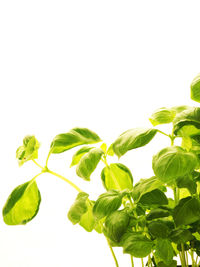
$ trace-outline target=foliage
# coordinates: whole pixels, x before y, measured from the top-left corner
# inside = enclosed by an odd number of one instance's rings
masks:
[[[104,142],[99,146],[95,143],[102,142],[100,137],[94,132],[85,128],[76,128],[56,136],[51,143],[49,153],[44,167],[35,161],[38,156],[39,143],[34,136],[26,136],[23,141],[23,145],[17,149],[16,156],[20,166],[31,159],[42,171],[29,181],[15,188],[10,195],[3,209],[3,218],[5,223],[9,225],[16,225],[25,224],[36,216],[42,199],[35,179],[43,173],[52,174],[65,181],[79,192],[68,212],[68,219],[74,224],[78,224],[89,232],[94,231],[105,236],[112,252],[116,266],[119,266],[112,247],[121,247],[123,252],[131,255],[131,263],[133,267],[133,257],[140,258],[148,257],[146,266],[171,267],[177,266],[176,257],[180,257],[182,266],[188,266],[188,253],[191,257],[192,267],[199,266],[198,257],[200,253],[200,200],[199,196],[200,184],[200,107],[176,106],[174,107],[162,107],[154,112],[149,119],[153,126],[149,128],[134,128],[122,133],[108,148]],[[70,167],[74,167],[78,176],[86,182],[89,182],[100,162],[105,164],[101,172],[101,180],[105,191],[95,201],[90,199],[88,193],[84,192],[70,180],[50,170],[47,165],[50,155],[62,153],[78,146],[80,147],[73,155]],[[152,157],[152,166],[155,176],[140,179],[139,182],[135,183],[130,169],[122,163],[116,162],[108,163],[108,159],[115,155],[120,159],[123,155],[148,144],[157,134],[162,134],[169,138],[171,145],[161,149]],[[200,74],[191,83],[191,98],[195,101],[200,102]],[[163,124],[171,124],[171,134],[165,133],[154,127]],[[175,145],[176,138],[181,138],[182,142],[180,146]],[[168,193],[172,189],[174,194],[174,199],[168,197]]]

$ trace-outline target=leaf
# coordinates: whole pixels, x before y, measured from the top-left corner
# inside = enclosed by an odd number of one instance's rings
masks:
[[[21,166],[26,162],[30,160],[32,160],[38,158],[38,150],[40,145],[39,144],[39,143],[35,137],[36,136],[26,136],[23,140],[23,145],[18,148],[16,152],[16,158],[18,159],[18,163],[20,167]]]
[[[160,190],[158,189],[156,189],[152,191],[145,194],[141,196],[139,203],[142,203],[140,204],[150,206],[153,205],[166,205],[168,204],[168,200],[164,193]]]
[[[73,205],[71,207],[68,213],[68,219],[74,224],[76,224],[80,222],[82,215],[86,213],[88,209],[86,201],[87,201],[89,195],[88,194],[84,192],[80,192],[77,196],[75,201]]]
[[[138,202],[143,195],[156,189],[160,189],[162,187],[163,183],[159,180],[158,181],[157,177],[153,176],[153,177],[146,179],[140,179],[140,180],[138,183],[137,182],[133,188],[132,195],[134,199],[134,200]]]
[[[146,218],[147,220],[151,220],[159,218],[166,217],[170,216],[170,215],[169,211],[159,208],[158,208],[151,210],[146,216]]]
[[[95,221],[92,210],[93,206],[93,204],[89,201],[87,199],[86,203],[87,207],[87,211],[82,215],[79,223],[86,231],[90,232],[94,229],[95,225]]]
[[[103,231],[106,236],[112,241],[117,243],[120,242],[121,238],[125,232],[128,226],[129,222],[129,216],[126,211],[122,210],[118,210],[120,211],[115,211],[108,216],[106,218]]]
[[[191,99],[197,102],[200,102],[200,74],[198,74],[193,80],[191,84]]]
[[[173,260],[170,264],[165,264],[165,263],[161,261],[162,262],[158,262],[157,267],[177,267],[177,261]]]
[[[185,243],[194,239],[194,237],[189,230],[185,229],[175,229],[170,233],[170,237],[171,241],[177,244]]]
[[[114,144],[111,144],[107,151],[107,155],[112,156],[114,156],[113,145]]]
[[[16,225],[25,224],[30,221],[37,215],[39,208],[41,200],[41,196],[39,190],[35,181],[29,181],[15,188],[10,195],[3,209],[3,218],[5,223],[9,225]]]
[[[158,220],[157,221],[153,221],[148,224],[148,229],[150,233],[153,237],[160,238],[167,238],[170,232],[170,230],[166,223],[162,222],[164,221]]]
[[[182,177],[178,177],[176,180],[176,184],[178,188],[187,188],[189,191],[191,195],[196,193],[197,187],[196,183],[192,178],[192,173],[189,177],[188,175]]]
[[[176,114],[176,111],[175,110],[163,107],[163,108],[158,109],[153,113],[149,119],[153,126],[155,126],[161,124],[171,123],[173,120]]]
[[[176,225],[178,226],[183,225],[187,225],[195,222],[200,219],[200,201],[195,198],[190,197],[186,197],[186,198],[181,199],[176,207],[175,206],[173,217]]]
[[[90,176],[92,173],[96,168],[100,160],[103,153],[103,151],[102,150],[98,148],[95,148],[91,150],[82,157],[79,162],[76,169],[76,174],[80,177],[88,181],[90,180]]]
[[[55,137],[52,142],[50,152],[53,153],[61,153],[65,151],[80,145],[91,144],[96,143],[101,141],[100,137],[97,134],[90,130],[86,128],[73,128],[67,133],[60,134]]]
[[[153,242],[145,236],[139,233],[134,232],[136,233],[131,233],[122,238],[123,242],[123,252],[126,253],[130,254],[134,257],[141,258],[143,258],[150,254],[151,250],[153,246]]]
[[[155,175],[162,181],[166,183],[170,182],[181,176],[187,175],[193,171],[197,164],[197,158],[195,154],[191,152],[186,152],[185,150],[178,146],[171,146],[173,147],[168,147],[163,149],[153,156],[153,160],[152,165]]]
[[[107,150],[107,146],[106,143],[101,143],[103,144],[99,147],[102,149],[105,154]]]
[[[92,149],[93,149],[93,147],[85,146],[81,148],[73,155],[72,161],[70,167],[71,167],[78,164],[81,158],[88,152]]]
[[[200,108],[196,107],[192,107],[187,109],[186,110],[179,113],[175,118],[173,122],[173,131],[175,135],[181,136],[183,135],[183,131],[181,134],[180,130],[185,126],[193,126],[197,128],[198,129],[200,129]]]
[[[95,203],[93,209],[93,213],[94,215],[98,220],[104,217],[109,215],[120,207],[122,203],[122,199],[124,195],[124,193],[121,193],[115,190],[111,190],[107,192],[102,194],[101,194]]]
[[[157,133],[157,129],[148,128],[142,129],[144,128],[133,128],[135,129],[131,129],[121,134],[117,139],[112,145],[114,153],[119,157],[120,157],[126,153],[128,151],[136,148],[141,147],[149,143],[155,135]]]
[[[133,187],[133,178],[131,173],[129,169],[124,165],[120,163],[113,163],[103,169],[101,173],[101,179],[103,184],[106,189],[107,190],[116,189],[122,191],[120,190],[128,189],[132,189]]]
[[[172,262],[174,254],[172,245],[171,244],[169,240],[168,239],[164,239],[160,238],[156,240],[156,245],[155,249],[156,251],[156,255],[166,264],[170,264],[170,262]]]

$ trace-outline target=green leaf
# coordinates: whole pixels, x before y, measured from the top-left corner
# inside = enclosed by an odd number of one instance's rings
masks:
[[[102,170],[101,175],[102,182],[106,190],[114,189],[121,190],[119,191],[126,189],[132,189],[133,187],[133,178],[131,173],[129,169],[124,165],[120,163],[114,163],[107,166]]]
[[[117,139],[112,145],[114,153],[119,157],[120,157],[126,153],[128,151],[136,148],[141,147],[149,143],[155,135],[157,132],[157,130],[155,129],[150,128],[146,129],[140,128],[133,128],[135,129],[131,129],[121,134]]]
[[[196,107],[192,107],[187,109],[186,110],[179,113],[175,118],[173,122],[174,127],[173,131],[175,135],[182,136],[183,136],[183,130],[181,133],[180,130],[185,126],[193,126],[197,128],[198,129],[200,129],[200,108]],[[187,131],[188,133],[188,130]]]
[[[169,240],[168,239],[164,239],[160,238],[156,240],[156,245],[155,249],[156,251],[156,255],[166,264],[170,264],[172,262],[174,254],[172,245],[171,244]]]
[[[90,232],[94,229],[95,225],[95,221],[92,210],[93,209],[93,205],[90,200],[89,202],[87,199],[86,203],[87,207],[87,211],[82,215],[79,223],[86,231]],[[98,230],[97,226],[96,227]]]
[[[158,262],[157,267],[177,267],[177,261],[173,260],[170,264],[165,264],[165,263],[161,261],[162,262]]]
[[[182,105],[180,106],[175,106],[171,108],[175,113],[176,111],[176,115],[177,115],[183,111],[190,109],[192,108],[190,106]]]
[[[85,146],[81,148],[73,155],[72,161],[70,167],[71,167],[78,164],[81,158],[88,152],[92,149],[93,149],[93,147]]]
[[[71,207],[68,213],[68,219],[74,224],[76,224],[80,222],[82,215],[86,213],[88,209],[86,201],[87,201],[89,195],[88,194],[84,192],[80,192],[77,196],[75,201],[73,205]]]
[[[107,151],[107,155],[112,156],[114,156],[113,145],[114,144],[111,144]]]
[[[153,246],[153,242],[145,236],[139,233],[131,233],[126,235],[122,238],[123,240],[123,252],[126,253],[130,254],[134,257],[141,258],[143,258],[150,254],[151,250]]]
[[[193,80],[191,84],[191,99],[197,102],[200,102],[200,74],[198,74]]]
[[[170,237],[171,241],[177,244],[185,243],[194,239],[194,237],[189,230],[185,229],[175,229],[170,233]]]
[[[91,150],[82,157],[79,162],[76,169],[76,174],[80,177],[88,181],[90,180],[90,176],[92,173],[96,168],[100,160],[103,153],[103,151],[102,150],[98,148],[95,148]]]
[[[16,152],[16,158],[18,159],[18,163],[20,167],[21,166],[26,162],[30,160],[32,160],[38,158],[38,150],[40,145],[39,144],[39,143],[35,137],[36,136],[26,136],[23,140],[23,145],[18,148]]]
[[[37,215],[39,208],[41,200],[41,196],[36,183],[37,182],[29,181],[15,188],[10,195],[3,209],[3,218],[5,223],[9,225],[16,225],[25,224],[30,221]]]
[[[166,223],[162,222],[164,221],[158,220],[157,221],[153,221],[148,224],[148,229],[150,233],[153,237],[160,238],[167,238],[170,232],[170,230]]]
[[[108,215],[109,215],[120,207],[122,203],[122,199],[124,195],[124,193],[121,193],[115,190],[111,190],[107,192],[102,194],[101,194],[95,203],[93,209],[93,213],[94,215],[98,220]]]
[[[120,211],[114,211],[113,213],[106,217],[106,218],[103,231],[106,236],[112,241],[117,243],[120,242],[121,238],[127,229],[129,222],[129,216],[126,211],[122,210],[118,210]]]
[[[147,215],[147,217],[146,215],[147,220],[151,220],[159,218],[166,217],[170,216],[170,215],[169,211],[159,208],[158,208],[151,210]]]
[[[141,180],[137,183],[135,185],[133,188],[132,195],[134,199],[134,200],[138,202],[143,195],[156,189],[158,189],[162,188],[163,184],[160,180],[156,179],[158,178],[154,176],[153,177],[146,179],[139,179]]]
[[[155,174],[160,180],[166,183],[170,182],[181,176],[187,175],[193,171],[197,164],[197,158],[195,154],[191,152],[186,152],[185,150],[178,146],[171,146],[173,147],[168,147],[163,149],[156,154],[153,158],[152,166]]]
[[[186,197],[186,198],[181,199],[176,207],[175,207],[173,216],[175,223],[177,226],[190,224],[200,219],[200,201],[195,198],[190,197]]]
[[[103,151],[106,155],[107,147],[106,143],[102,143],[102,145],[100,147]]]
[[[153,113],[149,119],[153,126],[155,126],[161,124],[171,123],[173,120],[176,114],[176,111],[175,110],[163,107],[163,108],[158,109]]]
[[[101,141],[100,137],[97,134],[86,128],[74,128],[67,133],[60,134],[56,136],[53,140],[51,144],[51,148],[50,152],[53,153],[61,153],[65,151],[80,145],[97,143]]]
[[[195,194],[197,189],[197,187],[196,183],[192,178],[192,173],[191,175],[187,175],[182,177],[178,177],[176,180],[176,184],[178,188],[187,188],[189,190],[190,194]]]
[[[160,190],[158,189],[156,189],[152,191],[145,194],[141,196],[139,203],[142,203],[140,204],[150,206],[153,205],[166,205],[168,204],[168,200],[164,193]]]

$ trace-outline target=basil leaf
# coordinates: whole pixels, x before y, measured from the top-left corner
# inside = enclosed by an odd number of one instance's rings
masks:
[[[170,237],[171,241],[177,244],[185,243],[194,239],[194,237],[189,230],[185,229],[175,229],[170,233]]]
[[[72,161],[70,167],[71,167],[78,164],[81,158],[88,152],[92,149],[94,148],[92,147],[85,146],[81,148],[73,155]]]
[[[142,203],[140,204],[150,206],[153,205],[166,205],[168,204],[168,200],[164,193],[160,190],[158,189],[156,189],[152,191],[142,195],[139,201],[139,203]]]
[[[61,153],[65,151],[80,145],[97,143],[101,141],[100,137],[97,134],[90,130],[86,128],[73,128],[67,133],[60,134],[55,137],[52,142],[50,152],[53,153]]]
[[[30,221],[37,215],[39,208],[41,200],[41,196],[36,183],[37,182],[29,181],[15,188],[10,195],[3,209],[3,218],[5,223],[9,225],[16,225],[25,224]]]
[[[166,223],[162,222],[164,221],[157,220],[159,221],[153,221],[149,223],[148,228],[149,231],[152,236],[158,238],[167,238],[170,232],[170,230]]]
[[[97,166],[100,160],[103,153],[103,151],[102,150],[98,148],[95,148],[91,150],[82,157],[79,162],[76,169],[76,174],[80,177],[88,181],[90,180],[90,176]]]
[[[88,194],[84,192],[80,192],[77,196],[75,201],[73,205],[71,207],[68,213],[68,219],[74,224],[76,224],[80,222],[82,215],[86,213],[88,209],[87,206],[86,202],[88,198],[89,195]]]
[[[188,175],[182,177],[178,177],[176,180],[176,184],[178,188],[187,188],[189,191],[191,195],[196,193],[197,187],[196,183],[192,178],[192,173],[190,176],[186,176]]]
[[[159,262],[158,261],[157,267],[177,267],[177,261],[173,260],[170,264],[165,264],[163,261]]]
[[[180,130],[185,126],[193,126],[197,128],[198,129],[200,129],[200,108],[196,107],[192,107],[184,111],[179,113],[175,118],[173,122],[174,127],[173,131],[175,135],[182,136],[183,136],[183,130],[181,134]]]
[[[172,262],[174,254],[173,248],[170,241],[167,239],[158,238],[156,241],[156,245],[155,249],[156,251],[156,255],[166,264],[170,264],[170,262]]]
[[[115,190],[111,190],[107,192],[102,194],[101,194],[95,203],[93,209],[93,213],[94,215],[98,220],[110,214],[116,210],[120,207],[122,203],[122,199],[124,195],[124,193],[121,193]]]
[[[128,151],[136,148],[141,147],[149,143],[155,135],[157,132],[157,130],[155,129],[147,128],[149,129],[137,128],[133,128],[135,129],[131,129],[121,134],[117,139],[112,145],[114,153],[119,157],[120,157],[126,153]]]
[[[128,226],[129,222],[129,216],[126,211],[122,210],[118,210],[120,211],[114,211],[113,213],[106,217],[106,218],[103,231],[106,236],[112,241],[117,243],[120,242],[121,238],[125,232]]]
[[[167,183],[181,176],[183,176],[187,174],[192,172],[198,163],[197,158],[195,154],[190,152],[186,152],[185,150],[180,147],[176,146],[172,146],[174,147],[168,147],[163,149],[153,156],[153,160],[152,165],[155,175],[162,181],[166,183]]]
[[[132,189],[133,187],[133,178],[131,173],[129,169],[124,165],[120,163],[113,163],[103,169],[101,173],[101,179],[103,184],[106,189],[107,190],[116,189],[122,191],[120,190],[128,189]]]
[[[181,199],[176,207],[175,207],[173,216],[175,223],[177,226],[190,224],[195,222],[199,220],[200,218],[200,201],[195,198],[190,197],[186,197],[186,198]]]
[[[161,124],[171,123],[173,120],[176,114],[175,110],[171,109],[169,109],[164,107],[159,109],[158,109],[153,113],[149,119],[153,126],[155,126]]]
[[[137,183],[135,185],[133,188],[132,195],[134,199],[134,200],[138,202],[143,195],[156,189],[164,187],[161,185],[163,184],[159,179],[158,181],[157,177],[153,176],[153,177],[146,179],[139,179],[141,180]]]
[[[170,215],[169,211],[159,208],[158,208],[151,210],[146,216],[146,218],[147,220],[151,220],[159,218],[166,217],[170,216]]]
[[[92,202],[87,200],[86,203],[87,207],[87,211],[82,215],[79,223],[86,231],[90,232],[94,229],[95,225],[95,221],[92,210],[93,206]]]
[[[193,80],[191,84],[191,99],[197,102],[200,102],[200,74],[198,74]]]
[[[40,145],[39,144],[39,143],[35,137],[36,136],[26,136],[23,140],[23,146],[21,146],[17,149],[16,154],[16,158],[18,159],[18,163],[20,167],[21,166],[26,162],[30,160],[32,160],[38,158],[38,150]]]
[[[126,253],[130,254],[134,257],[141,258],[143,258],[150,254],[151,250],[153,246],[153,242],[145,236],[139,233],[138,233],[134,232],[136,233],[131,233],[126,235],[122,238],[123,242],[123,252]]]

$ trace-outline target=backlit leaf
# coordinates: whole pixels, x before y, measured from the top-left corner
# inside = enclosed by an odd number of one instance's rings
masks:
[[[78,164],[80,160],[86,153],[90,151],[93,147],[85,146],[81,148],[73,155],[72,161],[70,167],[71,167]]]
[[[200,102],[200,74],[198,74],[193,80],[191,84],[191,99],[197,102]]]
[[[161,124],[171,123],[173,120],[176,114],[175,110],[168,108],[163,107],[163,108],[158,109],[153,113],[149,119],[153,126],[155,126]]]

